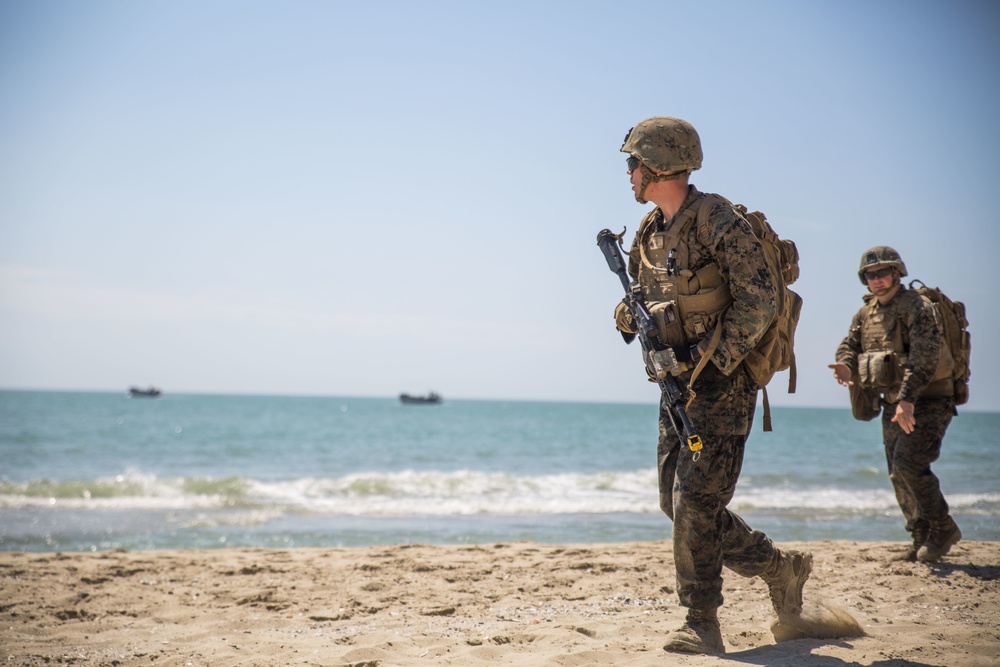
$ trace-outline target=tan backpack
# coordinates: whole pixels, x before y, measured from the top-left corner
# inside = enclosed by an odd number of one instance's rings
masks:
[[[719,195],[707,195],[703,199],[698,211],[699,234],[708,235],[708,218],[714,205],[721,200],[733,206],[749,224],[763,248],[769,270],[777,289],[777,314],[755,347],[742,362],[750,376],[763,391],[763,431],[772,431],[770,409],[766,387],[775,373],[789,369],[788,393],[795,393],[797,379],[794,349],[794,337],[802,306],[802,298],[788,287],[799,277],[799,255],[794,241],[779,238],[761,211],[748,212],[744,205],[735,205]],[[714,336],[704,358],[710,357],[718,341]],[[716,327],[718,333],[722,327]]]
[[[967,329],[969,324],[964,303],[952,300],[941,292],[939,288],[927,287],[922,281],[914,280],[909,283],[910,288],[933,304],[938,313],[942,329],[942,348],[946,345],[953,361],[951,376],[953,383],[955,405],[963,405],[968,401],[969,395],[968,381],[971,374],[970,364],[971,350],[971,336]],[[942,349],[942,355],[947,352]]]

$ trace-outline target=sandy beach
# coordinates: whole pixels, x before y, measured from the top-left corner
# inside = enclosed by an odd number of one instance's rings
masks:
[[[944,562],[932,565],[890,561],[905,547],[900,543],[828,541],[782,545],[814,552],[814,573],[806,588],[807,611],[820,602],[848,610],[868,634],[847,639],[799,639],[776,643],[770,629],[773,618],[764,584],[726,572],[725,606],[719,611],[728,655],[719,657],[666,654],[662,649],[664,636],[684,618],[675,593],[670,542],[563,545],[520,543],[462,546],[402,545],[356,548],[270,550],[242,549],[77,553],[0,553],[0,663],[14,665],[134,666],[246,666],[299,665],[370,667],[425,665],[719,665],[731,662],[774,666],[995,666],[1000,652],[1000,543],[962,541]]]

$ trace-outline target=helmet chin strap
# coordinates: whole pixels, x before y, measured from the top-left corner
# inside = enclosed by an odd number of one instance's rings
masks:
[[[876,290],[872,290],[876,297],[881,297],[886,295],[901,285],[901,278],[894,272],[894,277],[892,281],[889,286],[883,289],[875,291]]]
[[[641,161],[638,168],[642,177],[639,190],[635,197],[638,203],[645,204],[649,202],[645,198],[645,193],[649,185],[653,183],[677,179],[691,172],[686,170],[670,174],[656,174],[643,163]]]

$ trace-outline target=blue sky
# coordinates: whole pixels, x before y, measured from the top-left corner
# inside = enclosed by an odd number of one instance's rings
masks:
[[[777,231],[799,244],[803,275],[794,287],[806,300],[797,340],[798,394],[785,395],[780,374],[768,392],[775,405],[846,406],[847,398],[826,367],[862,299],[856,269],[863,249],[882,243],[897,247],[913,276],[967,303],[974,343],[971,409],[1000,410],[1000,354],[993,343],[1000,323],[995,274],[1000,238],[992,198],[1000,178],[999,8],[993,2],[661,2],[632,7],[610,2],[69,2],[2,0],[0,15],[0,388],[123,390],[131,384],[155,384],[170,392],[388,396],[436,389],[447,397],[601,401],[656,401],[635,347],[622,344],[611,317],[621,290],[594,242],[600,228],[634,231],[646,208],[633,200],[619,147],[630,126],[650,115],[676,115],[691,121],[701,134],[706,158],[693,183],[766,212]]]

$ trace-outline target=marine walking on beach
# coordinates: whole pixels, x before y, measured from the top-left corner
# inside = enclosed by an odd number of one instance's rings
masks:
[[[743,363],[778,314],[778,287],[767,265],[763,247],[742,213],[724,198],[700,193],[689,181],[690,174],[701,167],[703,156],[699,135],[689,122],[673,117],[651,117],[631,128],[620,151],[627,154],[627,170],[636,201],[656,205],[642,220],[629,252],[628,273],[637,283],[655,326],[657,343],[673,364],[677,382],[686,389],[686,417],[700,435],[700,448],[683,444],[667,396],[661,401],[657,455],[661,510],[673,521],[673,547],[680,604],[688,610],[685,623],[667,636],[665,651],[714,654],[726,652],[716,611],[722,604],[723,565],[745,577],[759,576],[766,582],[777,618],[797,617],[802,611],[802,591],[812,569],[812,554],[781,550],[762,532],[753,529],[729,508],[742,468],[744,449],[753,420],[758,386]],[[615,309],[616,326],[628,340],[636,334],[636,321],[626,301]],[[659,372],[647,357],[650,378]],[[697,214],[705,203],[707,213]]]
[[[952,517],[931,464],[939,458],[945,433],[956,410],[954,359],[943,335],[942,316],[931,301],[901,283],[908,272],[898,252],[889,246],[877,246],[863,252],[857,277],[870,290],[864,295],[865,305],[854,315],[848,334],[837,348],[835,362],[830,366],[838,383],[850,387],[854,417],[864,420],[873,419],[881,410],[883,439],[890,480],[913,542],[901,559],[937,562],[961,539],[961,532]]]

